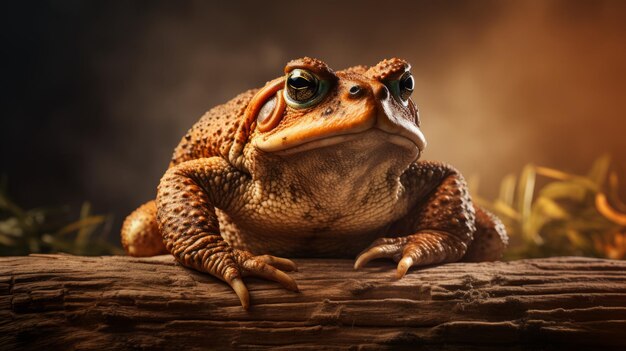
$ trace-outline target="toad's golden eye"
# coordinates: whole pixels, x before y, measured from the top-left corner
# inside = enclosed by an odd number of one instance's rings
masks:
[[[289,74],[286,84],[288,95],[294,102],[304,103],[312,99],[317,93],[319,86],[318,79],[310,73],[301,69],[296,69]]]
[[[403,101],[407,101],[412,93],[414,89],[414,83],[415,85],[414,79],[410,72],[405,72],[402,76],[399,81],[399,95],[402,100]]]
[[[303,69],[295,69],[288,74],[285,83],[284,96],[288,105],[294,108],[303,108],[311,106],[321,100],[328,88],[328,85],[326,81],[320,79],[312,73]]]

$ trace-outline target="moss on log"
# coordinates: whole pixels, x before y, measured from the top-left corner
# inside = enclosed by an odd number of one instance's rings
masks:
[[[176,264],[170,256],[147,258],[121,257],[87,257],[64,255],[33,255],[26,257],[0,257],[0,349],[72,349],[91,350],[114,349],[263,349],[268,348],[301,349],[382,349],[515,350],[588,349],[617,350],[626,348],[626,262],[574,257],[566,257],[490,263],[458,263],[412,270],[403,280],[393,280],[394,266],[389,262],[375,262],[361,271],[353,271],[351,260],[298,259],[299,271],[292,274],[299,284],[301,293],[288,292],[274,283],[251,278],[247,279],[252,305],[248,312],[242,309],[236,296],[227,285],[207,275],[186,269]]]

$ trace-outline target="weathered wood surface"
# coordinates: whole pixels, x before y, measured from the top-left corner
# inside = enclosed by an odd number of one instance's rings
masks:
[[[122,349],[253,349],[274,348],[295,349],[446,349],[455,350],[588,349],[626,349],[626,262],[572,257],[492,263],[458,263],[410,271],[403,280],[393,280],[393,264],[379,261],[360,271],[354,271],[350,260],[296,260],[301,271],[292,274],[301,288],[301,293],[289,292],[270,282],[247,279],[253,304],[248,312],[242,309],[236,296],[225,284],[211,277],[180,267],[168,256],[141,259],[128,257],[84,257],[64,255],[35,255],[27,257],[0,257],[0,349],[79,349],[83,350]]]

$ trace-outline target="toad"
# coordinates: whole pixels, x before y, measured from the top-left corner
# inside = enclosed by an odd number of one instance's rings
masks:
[[[285,257],[356,257],[354,268],[359,269],[372,260],[384,258],[397,261],[396,276],[401,279],[411,267],[461,261],[486,261],[499,259],[508,241],[504,226],[494,215],[472,203],[464,178],[455,168],[442,162],[418,161],[426,145],[417,109],[411,97],[415,83],[408,62],[397,58],[384,60],[372,67],[358,66],[335,72],[322,61],[306,57],[288,62],[282,76],[271,81],[261,88],[245,92],[226,103],[209,110],[182,138],[158,187],[156,199],[141,206],[126,218],[122,228],[122,243],[129,255],[142,256],[170,253],[182,265],[215,276],[231,286],[244,308],[248,308],[250,299],[243,277],[252,276],[275,281],[290,290],[298,291],[297,283],[286,272],[297,270],[295,263]]]

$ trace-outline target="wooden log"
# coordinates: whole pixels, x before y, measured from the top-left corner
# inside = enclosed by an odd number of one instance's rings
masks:
[[[350,260],[297,259],[300,270],[292,274],[302,292],[290,292],[271,282],[250,278],[246,279],[253,303],[249,311],[243,310],[236,296],[227,285],[209,276],[181,267],[169,256],[146,258],[121,257],[87,257],[64,255],[32,255],[27,257],[0,257],[0,350],[29,349],[33,350],[68,349],[95,350],[110,349],[183,350],[202,349],[372,349],[525,350],[578,349],[623,350],[626,346],[626,262],[574,257],[565,257],[490,263],[458,263],[412,270],[403,280],[393,280],[394,266],[391,262],[374,262],[363,270],[354,271]]]

